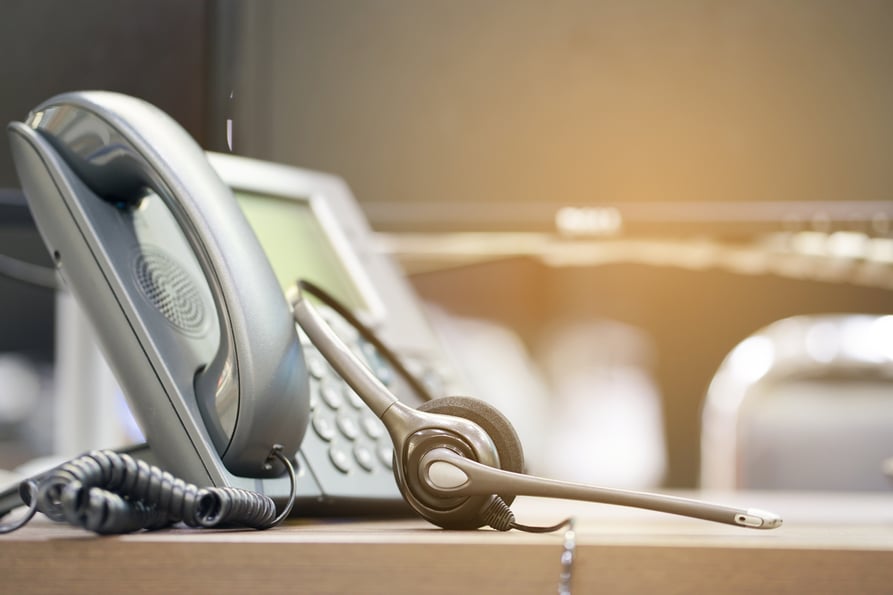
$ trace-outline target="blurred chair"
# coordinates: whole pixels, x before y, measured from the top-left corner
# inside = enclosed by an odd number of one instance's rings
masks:
[[[737,345],[720,366],[709,387],[704,404],[701,443],[701,487],[705,489],[868,490],[891,490],[893,482],[885,473],[885,462],[893,458],[893,316],[857,315],[795,316],[769,325]]]
[[[661,393],[653,374],[656,351],[652,338],[642,329],[616,320],[576,317],[551,324],[536,343],[535,360],[542,370],[550,391],[549,410],[549,440],[544,449],[546,473],[555,478],[572,481],[635,489],[651,489],[660,485],[666,472],[667,458]]]
[[[427,315],[450,363],[469,393],[494,405],[512,422],[523,444],[528,472],[556,479],[639,489],[651,488],[660,484],[666,465],[661,397],[650,373],[653,345],[643,331],[614,321],[573,319],[556,325],[537,342],[532,354],[515,331],[495,321],[456,315],[429,304]]]

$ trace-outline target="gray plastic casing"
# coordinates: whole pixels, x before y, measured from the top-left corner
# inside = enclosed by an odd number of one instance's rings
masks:
[[[63,278],[93,326],[107,358],[149,443],[154,459],[173,474],[198,485],[247,487],[282,499],[289,491],[280,463],[270,465],[269,454],[275,444],[290,456],[298,451],[308,420],[308,380],[298,339],[288,308],[268,261],[228,187],[219,178],[194,140],[167,115],[139,99],[108,92],[79,92],[57,96],[34,109],[27,123],[11,122],[9,134],[17,171],[39,230]]]

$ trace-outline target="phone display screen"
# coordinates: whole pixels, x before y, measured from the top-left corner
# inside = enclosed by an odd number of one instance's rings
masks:
[[[275,274],[283,291],[294,285],[298,278],[309,280],[325,289],[353,311],[368,311],[368,305],[333,241],[324,224],[314,211],[310,201],[234,190],[235,197],[258,238],[272,265]]]

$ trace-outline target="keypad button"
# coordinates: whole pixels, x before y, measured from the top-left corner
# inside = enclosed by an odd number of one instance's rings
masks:
[[[351,415],[342,413],[336,419],[336,424],[338,428],[345,437],[351,440],[355,440],[359,434],[359,429],[356,420]]]
[[[319,407],[320,401],[318,390],[318,386],[314,381],[310,387],[310,394],[309,403],[310,411],[315,411]]]
[[[389,445],[385,446],[380,446],[376,449],[379,460],[389,469],[393,469],[393,447]]]
[[[328,416],[320,412],[316,412],[311,419],[311,424],[316,434],[325,441],[331,441],[335,434],[335,428]]]
[[[353,449],[354,458],[361,467],[367,471],[372,471],[374,467],[374,456],[368,447],[358,444]]]
[[[307,367],[310,375],[318,380],[324,378],[327,374],[326,365],[322,357],[317,353],[308,353],[306,359]]]
[[[360,396],[348,385],[345,383],[342,388],[342,393],[345,398],[354,408],[359,409],[363,407],[364,403]]]
[[[329,457],[333,465],[340,471],[347,474],[351,469],[352,466],[350,458],[347,452],[340,446],[336,444],[332,444],[328,451]]]
[[[367,414],[362,416],[360,423],[364,431],[371,439],[376,440],[385,434],[385,430],[381,421],[376,417]]]
[[[331,409],[336,410],[340,408],[343,403],[343,398],[341,392],[335,384],[331,382],[326,382],[321,384],[320,390],[320,394],[323,400]]]

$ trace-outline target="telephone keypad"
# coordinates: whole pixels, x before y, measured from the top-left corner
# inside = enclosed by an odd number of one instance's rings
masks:
[[[328,459],[333,469],[346,480],[357,473],[367,476],[381,475],[381,481],[392,484],[392,444],[383,424],[366,406],[357,393],[338,376],[312,344],[304,340],[303,345],[310,379],[311,425],[313,431],[308,433],[302,448],[310,461],[314,460],[313,451]],[[392,374],[388,365],[380,360],[369,364],[382,381],[392,385]],[[354,352],[362,357],[364,362],[369,362],[370,351],[354,343]]]
[[[318,478],[325,497],[372,498],[400,498],[393,476],[393,445],[383,423],[369,410],[360,397],[330,366],[323,356],[302,333],[302,343],[310,382],[311,430],[307,432],[301,447],[302,453],[310,465],[312,474]],[[411,406],[415,396],[386,360],[368,343],[349,328],[335,322],[337,318],[329,317],[337,333],[348,345],[351,351],[365,363],[381,382]],[[406,360],[415,374],[426,383],[432,372],[437,375],[438,370],[417,360]]]

